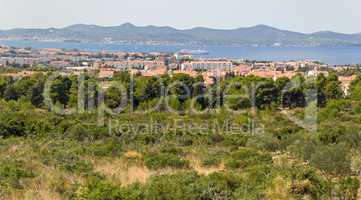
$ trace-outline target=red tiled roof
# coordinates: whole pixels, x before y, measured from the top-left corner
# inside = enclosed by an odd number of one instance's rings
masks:
[[[247,75],[252,75],[265,78],[269,78],[276,79],[284,77],[291,79],[295,76],[297,75],[297,73],[293,71],[289,71],[283,72],[279,71],[263,70],[258,70],[256,71],[252,71]]]
[[[146,72],[142,73],[142,76],[150,77],[153,76],[158,76],[163,75],[167,73],[167,68],[164,66],[160,66],[156,67],[156,68]]]
[[[100,68],[100,70],[98,76],[100,78],[109,78],[113,77],[115,70],[112,68]]]
[[[352,75],[354,76],[339,76],[338,79],[340,82],[350,82],[356,79],[356,75]]]

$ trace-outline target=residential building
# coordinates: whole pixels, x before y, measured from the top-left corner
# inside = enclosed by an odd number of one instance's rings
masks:
[[[187,62],[182,64],[181,67],[182,70],[194,70],[198,71],[198,70],[202,71],[211,70],[225,70],[229,71],[231,70],[233,66],[232,62],[228,61],[190,61],[192,62]]]

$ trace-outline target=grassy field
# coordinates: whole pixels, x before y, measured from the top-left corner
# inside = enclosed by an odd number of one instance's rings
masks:
[[[255,113],[247,112],[238,115],[225,113],[194,115],[190,116],[166,113],[134,114],[122,114],[108,119],[106,125],[98,126],[94,114],[80,114],[69,116],[59,116],[43,110],[35,113],[31,107],[21,111],[25,121],[31,114],[34,121],[27,126],[20,121],[13,122],[24,128],[40,132],[21,137],[8,137],[0,140],[0,190],[2,199],[216,199],[326,199],[346,195],[354,197],[358,187],[358,181],[354,177],[348,160],[326,159],[320,163],[313,161],[316,151],[312,153],[312,148],[316,148],[319,135],[311,135],[288,119],[277,110],[260,111]],[[146,121],[159,127],[150,129]],[[327,149],[333,147],[328,145],[317,148]],[[337,154],[343,153],[340,145]],[[39,133],[46,130],[46,134]],[[113,124],[110,129],[109,124]]]

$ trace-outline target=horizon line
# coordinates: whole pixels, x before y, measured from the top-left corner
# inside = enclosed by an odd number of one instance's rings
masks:
[[[288,29],[279,28],[274,26],[263,24],[259,24],[247,26],[242,26],[234,28],[216,28],[204,26],[196,26],[189,28],[177,28],[173,26],[169,25],[136,25],[135,23],[127,22],[126,22],[119,25],[102,25],[87,23],[76,23],[69,25],[54,27],[56,26],[44,27],[20,27],[10,28],[0,29],[0,31],[9,31],[19,29],[44,29],[42,30],[49,29],[61,29],[68,28],[74,26],[80,25],[89,26],[95,26],[103,28],[116,27],[118,27],[126,25],[130,25],[136,27],[147,27],[166,28],[170,28],[181,31],[191,30],[193,29],[202,28],[214,30],[230,31],[245,28],[251,28],[258,27],[262,26],[279,30],[283,31],[287,31],[296,33],[307,34],[312,34],[326,32],[335,33],[339,34],[352,35],[361,34],[361,32],[357,32],[349,33],[335,31],[329,30],[322,30],[311,32],[295,31]]]

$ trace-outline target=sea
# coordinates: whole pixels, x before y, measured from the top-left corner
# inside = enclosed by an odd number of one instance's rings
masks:
[[[76,49],[95,52],[98,51],[108,51],[145,52],[177,52],[183,49],[194,50],[203,50],[208,51],[208,55],[198,55],[198,57],[209,58],[220,58],[239,59],[258,60],[279,61],[302,60],[313,60],[332,65],[361,64],[361,46],[333,47],[282,47],[284,46],[267,47],[239,46],[241,47],[229,46],[205,46],[169,45],[144,45],[114,44],[92,43],[60,42],[21,40],[0,40],[0,45],[4,45],[14,47],[50,48]]]

